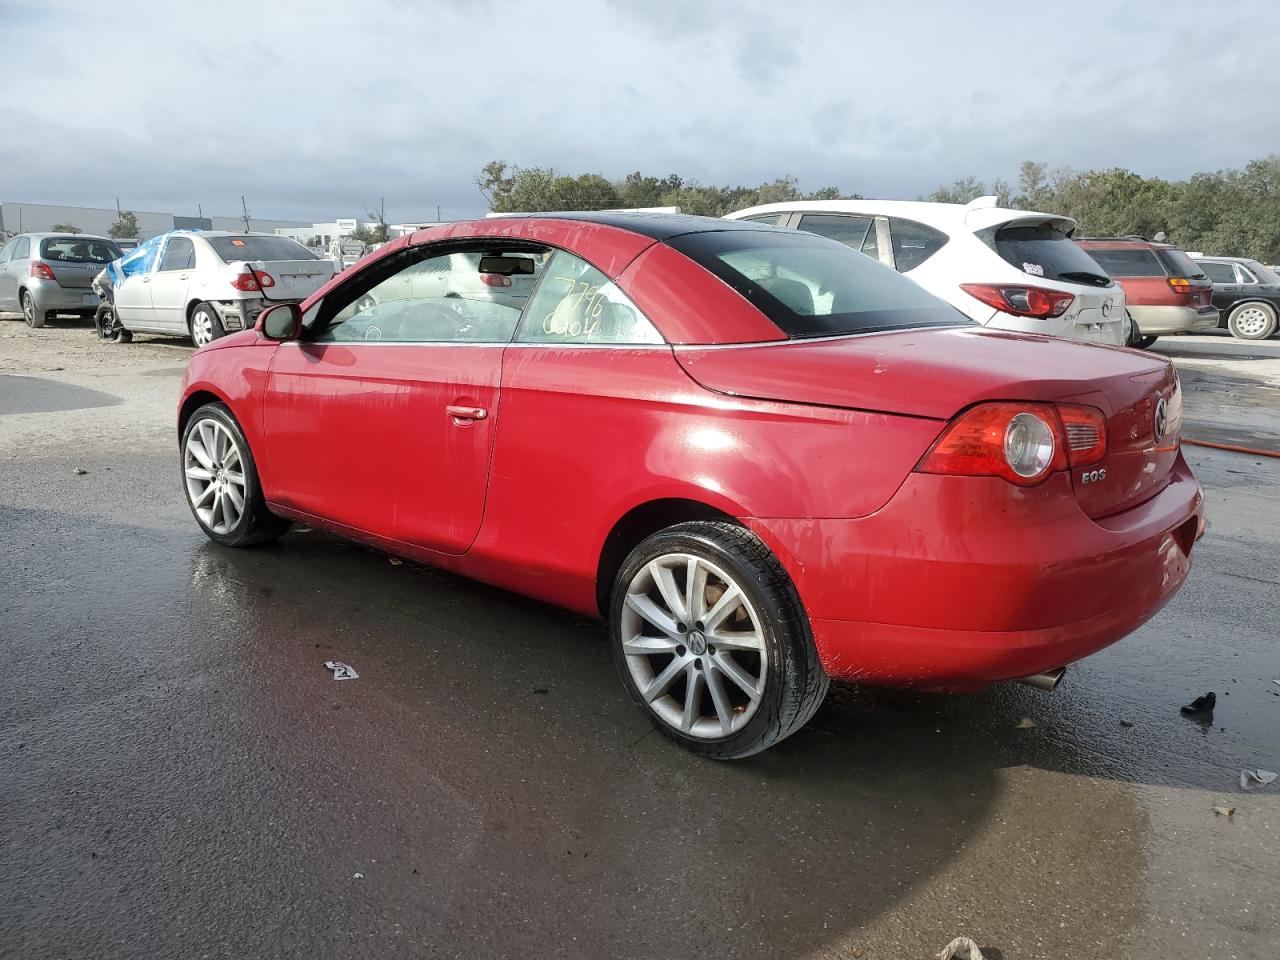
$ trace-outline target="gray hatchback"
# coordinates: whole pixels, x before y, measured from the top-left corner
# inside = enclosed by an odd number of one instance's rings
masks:
[[[20,311],[29,327],[44,327],[47,318],[56,314],[70,314],[90,318],[95,312],[99,301],[91,286],[93,278],[109,263],[122,255],[116,243],[106,238],[81,234],[49,233],[28,233],[16,236],[0,249],[0,311]]]

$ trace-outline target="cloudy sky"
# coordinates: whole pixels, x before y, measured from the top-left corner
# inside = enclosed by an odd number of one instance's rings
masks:
[[[311,219],[361,215],[384,195],[389,221],[465,217],[485,209],[472,180],[489,159],[620,177],[633,170],[716,183],[754,183],[792,173],[806,190],[831,184],[872,197],[912,198],[960,175],[1016,180],[1018,162],[1027,158],[1082,168],[1119,166],[1166,178],[1231,166],[1280,150],[1280,78],[1265,43],[1248,56],[1248,38],[1280,28],[1274,3],[1096,2],[818,2],[810,0],[367,0],[292,2],[133,0],[118,5],[50,0],[0,0],[4,87],[0,99],[0,200],[131,208],[236,215],[243,192],[254,216]]]

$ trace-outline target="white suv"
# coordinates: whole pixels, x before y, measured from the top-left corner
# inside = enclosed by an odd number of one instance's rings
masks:
[[[898,270],[978,322],[993,328],[1038,333],[1103,344],[1124,345],[1129,335],[1124,292],[1095,261],[1069,238],[1076,221],[1063,216],[997,207],[995,197],[982,197],[966,205],[928,202],[850,200],[782,202],[756,206],[729,214],[727,219],[750,220],[811,232],[837,240]]]

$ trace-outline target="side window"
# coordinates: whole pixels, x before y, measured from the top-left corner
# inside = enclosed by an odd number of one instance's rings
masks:
[[[0,263],[6,262],[10,259],[10,255],[14,247],[16,247],[16,239],[15,241],[11,241],[0,248]]]
[[[1246,285],[1257,284],[1257,278],[1251,273],[1249,269],[1240,264],[1236,264],[1235,269],[1239,278],[1239,282]]]
[[[173,236],[168,241],[159,267],[159,271],[170,271],[193,269],[195,260],[194,245],[188,237]]]
[[[581,259],[563,251],[556,251],[545,269],[545,275],[529,306],[517,337],[518,342],[602,344],[656,344],[665,342],[660,334],[627,297],[602,273]]]
[[[892,246],[896,269],[900,272],[906,272],[919,266],[931,257],[948,242],[949,237],[940,231],[916,222],[899,218],[890,218]]]
[[[760,223],[777,226],[783,215],[783,213],[773,213],[741,218],[744,220],[750,222]]]
[[[1213,283],[1233,284],[1237,282],[1232,264],[1217,262],[1200,262],[1200,266]]]
[[[28,237],[21,237],[16,240],[14,249],[11,256],[13,260],[27,259],[30,254],[30,242]]]
[[[544,252],[490,250],[453,252],[429,256],[421,248],[409,250],[388,265],[391,275],[373,276],[370,286],[361,274],[329,297],[317,320],[324,327],[309,338],[315,342],[437,342],[504,343],[510,342],[523,308],[543,268]],[[481,272],[482,263],[488,271],[497,268],[504,272]]]
[[[869,234],[872,254],[875,257],[875,224],[873,218],[863,216],[824,214],[805,214],[800,220],[798,229],[833,239],[861,252],[865,252]]]

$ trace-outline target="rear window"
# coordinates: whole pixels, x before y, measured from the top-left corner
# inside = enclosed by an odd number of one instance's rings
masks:
[[[1229,263],[1217,262],[1201,262],[1200,266],[1213,283],[1237,283],[1233,265]]]
[[[1112,277],[1166,277],[1165,267],[1154,251],[1148,248],[1129,248],[1127,249],[1090,249],[1087,254]]]
[[[667,243],[718,277],[753,304],[792,339],[796,339],[936,326],[957,326],[972,323],[964,315],[892,269],[838,242],[805,233],[754,232],[736,230],[688,234],[670,239]]]
[[[1189,278],[1205,278],[1205,275],[1199,264],[1194,261],[1185,253],[1179,250],[1161,248],[1155,252],[1168,269],[1171,276]]]
[[[1006,261],[1028,275],[1056,280],[1102,286],[1110,286],[1111,282],[1107,273],[1092,257],[1069,238],[1065,232],[1049,225],[1014,225],[1000,228],[994,233],[993,242],[996,252]]]
[[[1251,260],[1249,263],[1250,268],[1257,277],[1261,283],[1270,284],[1280,284],[1280,276],[1273,270],[1269,267],[1260,263]]]
[[[318,258],[299,243],[287,237],[257,236],[224,236],[205,238],[224,262],[247,261],[269,261],[314,260]]]
[[[117,246],[110,241],[99,239],[79,239],[72,237],[65,238],[46,238],[40,241],[40,259],[53,262],[107,264],[123,255]]]

